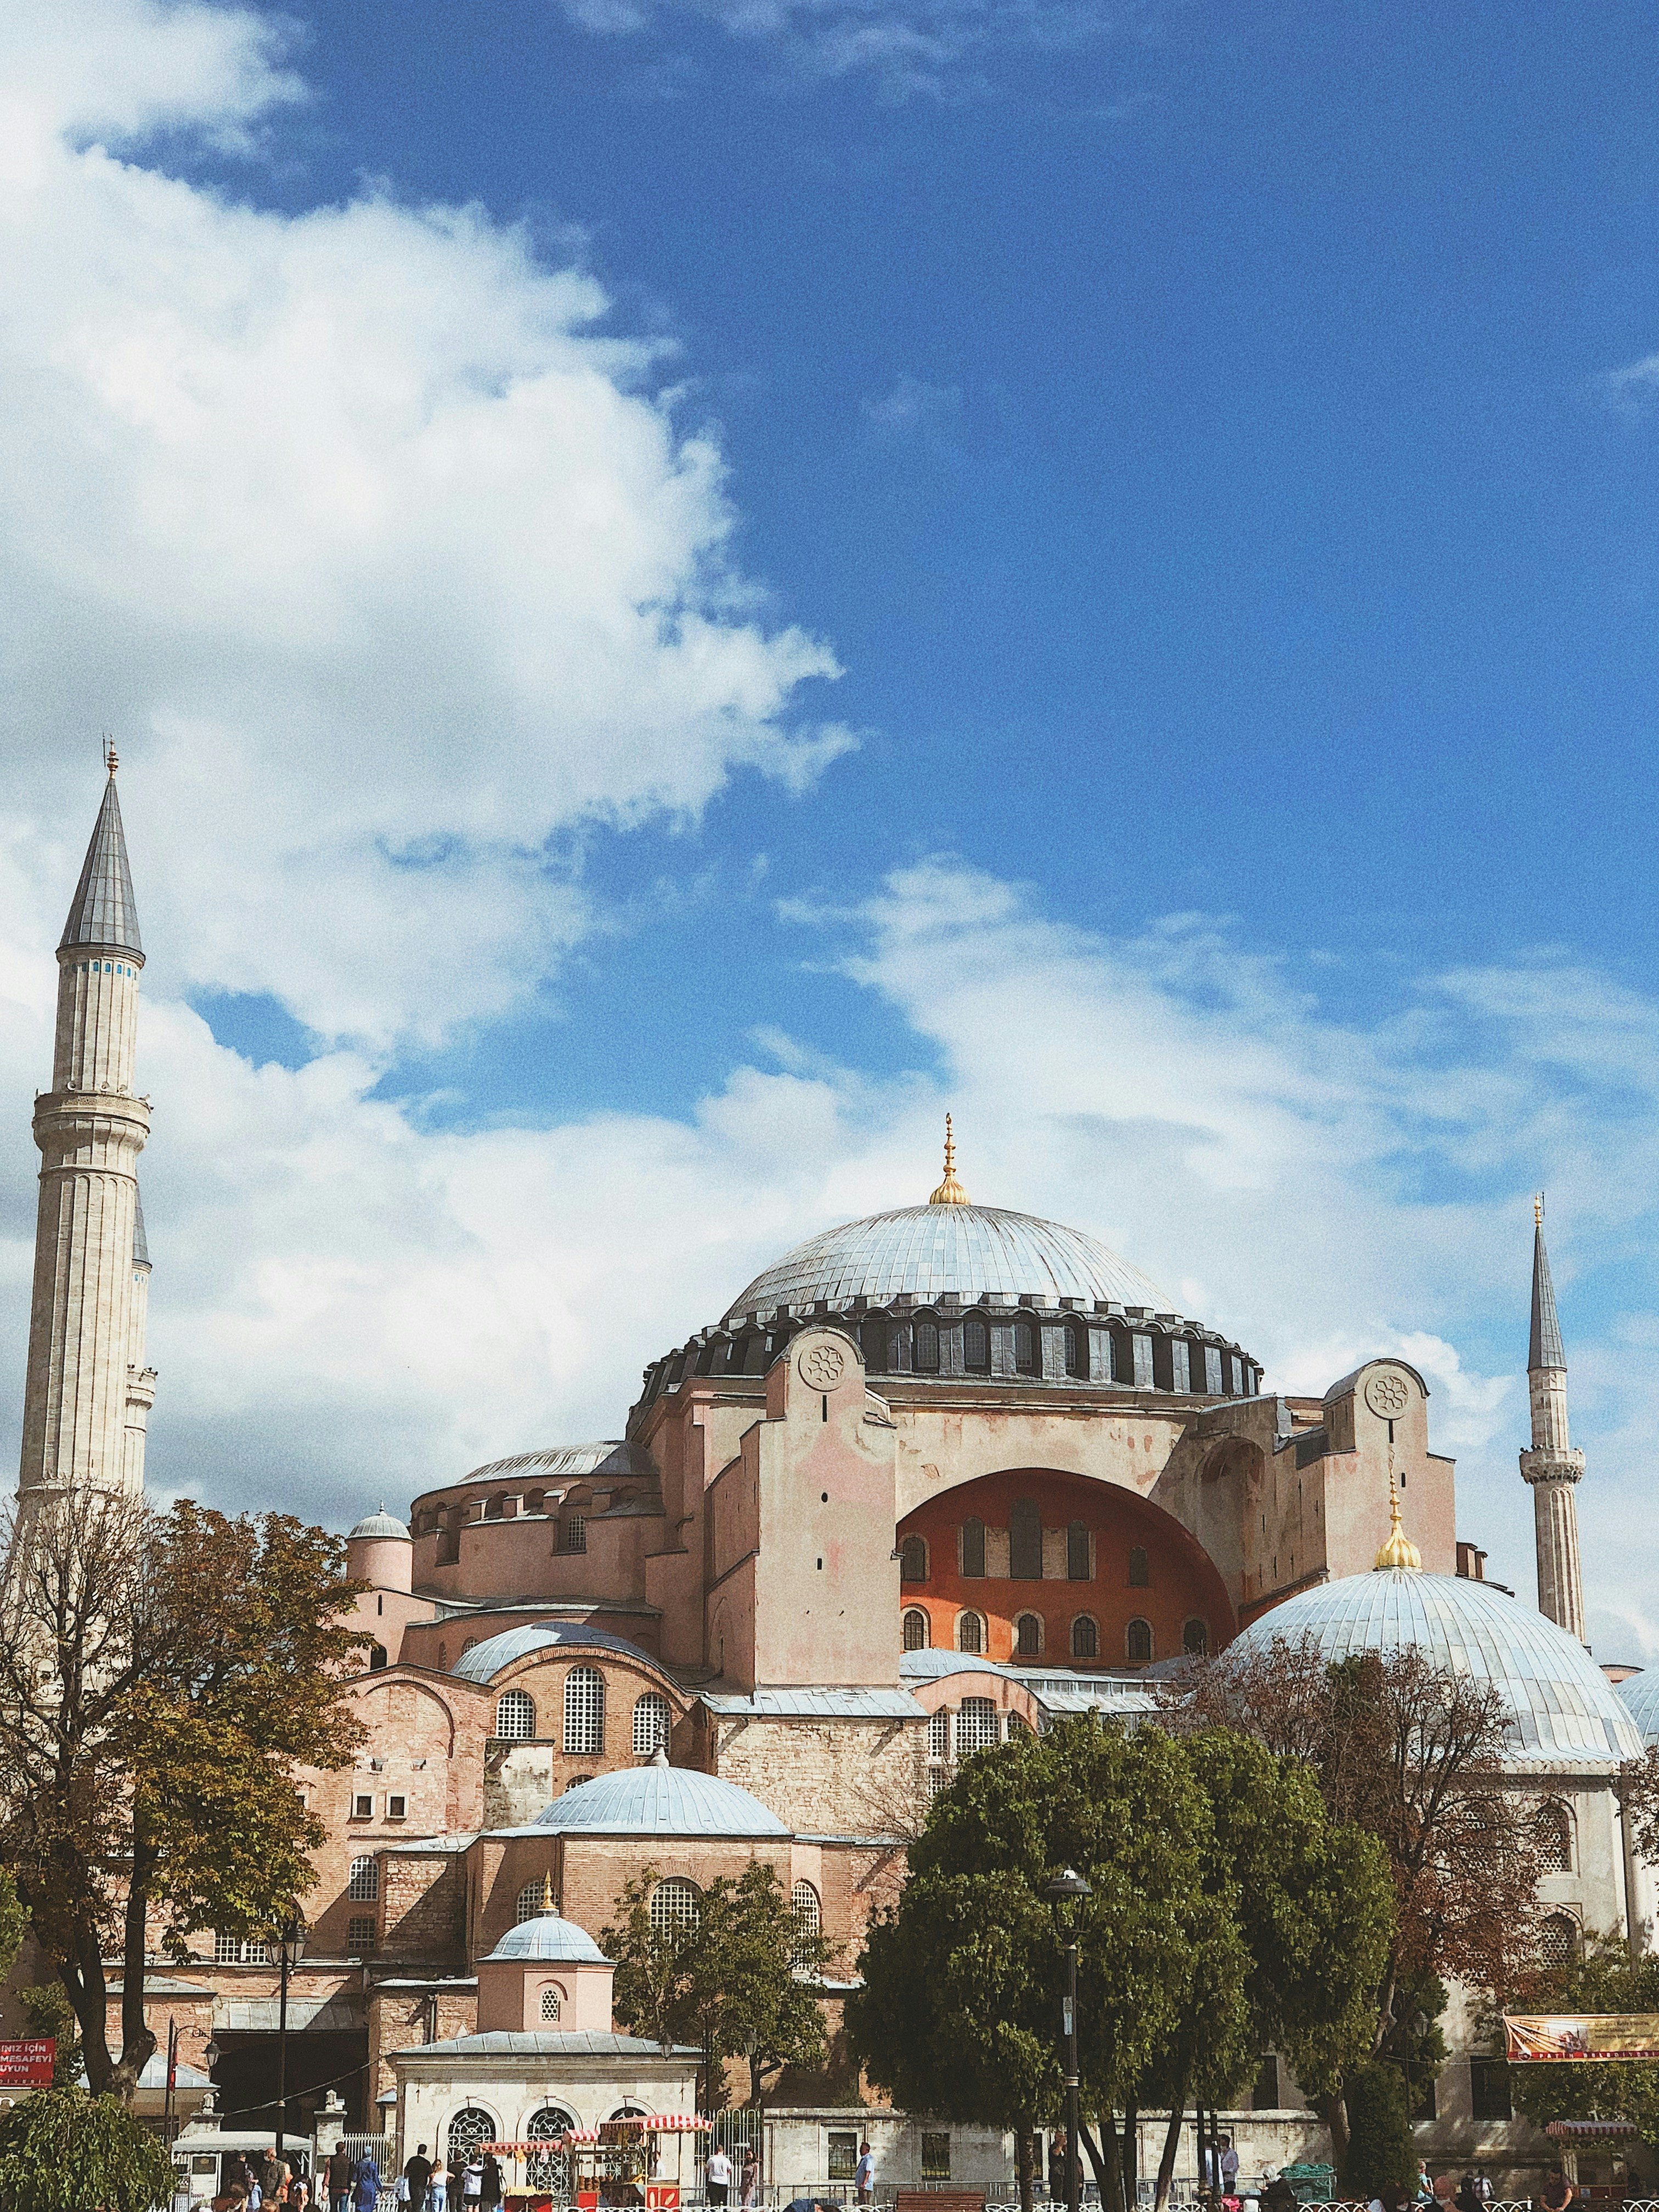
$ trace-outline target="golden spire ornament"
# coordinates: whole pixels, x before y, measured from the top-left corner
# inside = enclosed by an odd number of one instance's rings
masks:
[[[969,1206],[972,1200],[955,1176],[955,1151],[951,1116],[948,1112],[945,1118],[945,1132],[944,1158],[944,1179],[931,1194],[928,1202],[932,1206]]]
[[[1389,1534],[1375,1558],[1374,1571],[1402,1570],[1420,1572],[1423,1562],[1420,1552],[1406,1534],[1403,1525],[1398,1490],[1390,1480],[1391,1522]]]

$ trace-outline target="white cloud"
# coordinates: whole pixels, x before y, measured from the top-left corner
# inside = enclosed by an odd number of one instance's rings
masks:
[[[0,312],[0,642],[17,678],[1,735],[15,824],[40,844],[40,901],[82,827],[94,732],[116,726],[135,772],[125,787],[129,825],[146,861],[144,915],[170,981],[275,994],[319,1033],[376,1043],[498,1012],[552,963],[587,920],[579,887],[549,856],[549,842],[588,823],[691,815],[735,772],[752,767],[798,790],[852,740],[837,726],[797,726],[799,687],[836,671],[827,647],[769,615],[727,551],[732,517],[716,447],[678,425],[652,347],[604,333],[601,287],[476,209],[409,208],[379,192],[295,216],[244,206],[166,172],[144,133],[246,134],[297,94],[269,22],[247,13],[125,0],[63,0],[8,13],[0,205],[9,279]]]

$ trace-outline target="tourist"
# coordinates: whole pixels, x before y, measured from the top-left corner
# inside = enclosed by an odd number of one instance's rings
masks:
[[[872,2200],[873,2183],[873,2157],[869,2142],[866,2138],[860,2143],[854,2179],[857,2203],[868,2206]]]
[[[440,2153],[434,2156],[428,2182],[428,2212],[447,2212],[447,2171]]]
[[[1465,2172],[1454,2199],[1458,2212],[1482,2212],[1482,2203],[1474,2172]]]
[[[354,2172],[355,2203],[352,2212],[375,2212],[380,2189],[380,2170],[372,2152],[366,2151]]]
[[[1548,2212],[1565,2212],[1565,2208],[1571,2203],[1574,2194],[1572,2185],[1566,2179],[1564,2172],[1559,2170],[1547,2179],[1540,2193],[1541,2202]]]
[[[728,2202],[732,2170],[730,2160],[724,2149],[718,2145],[711,2151],[707,2162],[705,2177],[708,2203],[714,2206],[725,2206]]]
[[[274,2147],[265,2157],[260,2179],[264,2203],[270,2206],[287,2206],[292,2170],[278,2145]]]
[[[399,2192],[410,2207],[410,2212],[427,2212],[428,2185],[432,2169],[432,2162],[427,2156],[427,2145],[422,2142],[405,2164],[403,2178],[408,2185],[406,2192]]]
[[[755,2212],[758,2203],[760,2168],[757,2153],[751,2148],[745,2152],[740,2176],[740,2203],[744,2212]]]
[[[326,2187],[329,2212],[350,2212],[350,2200],[354,2174],[354,2162],[342,2143],[325,2161],[323,2178]]]
[[[1231,2136],[1224,2136],[1221,2139],[1219,2159],[1222,2192],[1224,2197],[1237,2197],[1237,2179],[1240,2161]]]
[[[464,2208],[477,2208],[481,2203],[483,2176],[483,2161],[481,2154],[476,2148],[469,2154],[462,2173],[462,2201]]]
[[[483,2212],[492,2212],[492,2208],[499,2207],[502,2202],[503,2186],[501,2172],[493,2150],[486,2148],[483,2159],[480,2195],[480,2204]]]

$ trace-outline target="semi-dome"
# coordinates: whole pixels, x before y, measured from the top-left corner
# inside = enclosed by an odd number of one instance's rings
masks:
[[[1156,1312],[1170,1311],[1170,1299],[1149,1278],[1086,1232],[1025,1214],[961,1202],[939,1200],[848,1222],[803,1242],[752,1280],[726,1311],[726,1323],[754,1314],[767,1318],[781,1308],[809,1311],[821,1301],[832,1310],[847,1310],[858,1300],[882,1305],[901,1296],[927,1303],[951,1294],[966,1304],[988,1297],[1006,1304],[1030,1295],[1049,1302],[1070,1298],[1092,1309],[1097,1302]]]
[[[1631,1713],[1581,1644],[1540,1613],[1492,1584],[1392,1566],[1333,1581],[1292,1596],[1251,1624],[1230,1649],[1265,1650],[1276,1638],[1295,1644],[1306,1635],[1333,1662],[1367,1650],[1389,1651],[1414,1645],[1438,1663],[1497,1685],[1514,1714],[1506,1763],[1521,1767],[1547,1767],[1565,1759],[1616,1764],[1641,1753],[1641,1738]]]
[[[1642,1669],[1615,1686],[1615,1694],[1628,1711],[1632,1723],[1639,1732],[1644,1745],[1650,1746],[1659,1741],[1659,1669]]]
[[[564,1792],[528,1825],[538,1830],[633,1837],[778,1838],[791,1832],[776,1815],[745,1789],[719,1778],[655,1761],[639,1767],[612,1771]]]
[[[410,1532],[404,1522],[389,1513],[383,1504],[377,1511],[359,1521],[349,1532],[348,1541],[363,1539],[394,1539],[408,1540]]]
[[[493,1961],[544,1961],[609,1963],[595,1941],[584,1929],[553,1912],[545,1912],[509,1929],[487,1958]]]

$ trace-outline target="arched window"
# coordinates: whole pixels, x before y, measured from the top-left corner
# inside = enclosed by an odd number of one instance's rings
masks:
[[[970,1312],[964,1319],[963,1326],[963,1353],[964,1371],[972,1375],[989,1375],[991,1366],[989,1328],[984,1315]]]
[[[541,2021],[545,2024],[556,2024],[559,2021],[561,2011],[560,1992],[556,1986],[549,1984],[541,1990],[539,2006]]]
[[[369,1658],[369,1671],[380,1671],[388,1665],[388,1654],[386,1649],[378,1642],[372,1645]]]
[[[591,1782],[593,1778],[592,1775],[582,1773],[569,1777],[565,1786],[566,1794]]]
[[[635,1702],[633,1716],[633,1748],[635,1758],[651,1759],[659,1748],[665,1752],[669,1745],[671,1717],[667,1699],[657,1692],[646,1692]]]
[[[861,1323],[860,1330],[860,1343],[866,1370],[875,1373],[886,1372],[888,1360],[887,1325],[884,1320],[869,1317]]]
[[[470,2105],[463,2106],[449,2122],[447,2138],[447,2160],[451,2173],[460,2173],[471,2158],[486,2142],[498,2138],[501,2131],[494,2117],[482,2106]]]
[[[1042,1534],[1040,1510],[1034,1499],[1020,1498],[1011,1504],[1009,1517],[1010,1553],[1010,1575],[1014,1579],[1041,1579],[1042,1575]]]
[[[902,1619],[902,1647],[906,1651],[924,1650],[929,1647],[929,1624],[927,1613],[922,1609],[912,1607],[906,1610]]]
[[[1539,1867],[1542,1872],[1571,1872],[1572,1868],[1572,1816],[1565,1806],[1557,1802],[1547,1802],[1540,1807],[1534,1819],[1534,1838]]]
[[[1207,1654],[1208,1644],[1207,1625],[1201,1620],[1190,1618],[1183,1626],[1183,1649],[1189,1656],[1204,1656]]]
[[[1042,1622],[1038,1615],[1027,1612],[1018,1616],[1015,1624],[1015,1656],[1021,1657],[1035,1657],[1041,1655],[1042,1645]]]
[[[524,1691],[510,1690],[501,1694],[496,1708],[495,1733],[498,1739],[508,1741],[529,1741],[535,1735],[535,1708],[532,1698]]]
[[[515,1923],[520,1924],[541,1917],[544,1911],[556,1909],[547,1905],[545,1901],[550,1893],[550,1886],[544,1879],[538,1879],[526,1883],[518,1893],[515,1910]]]
[[[1072,1581],[1089,1581],[1091,1577],[1090,1535],[1086,1525],[1081,1520],[1074,1520],[1068,1524],[1066,1542],[1067,1575]]]
[[[1148,1553],[1145,1547],[1136,1546],[1131,1547],[1128,1556],[1128,1586],[1132,1588],[1149,1588],[1150,1579]]]
[[[526,2172],[527,2187],[533,2191],[546,2191],[561,2199],[568,2193],[568,2154],[546,2148],[526,2154]],[[566,2109],[545,2105],[531,2115],[523,2130],[527,2140],[551,2145],[573,2130],[578,2123]]]
[[[1016,1319],[1013,1333],[1014,1362],[1017,1374],[1036,1376],[1041,1371],[1039,1334],[1036,1325],[1027,1318]]]
[[[963,1700],[957,1715],[957,1752],[959,1758],[994,1746],[998,1741],[998,1716],[994,1702],[988,1698],[969,1697]]]
[[[1540,1925],[1540,1953],[1544,1964],[1553,1967],[1566,1967],[1571,1966],[1577,1956],[1578,1936],[1577,1925],[1570,1915],[1553,1912],[1545,1917]]]
[[[685,1878],[670,1877],[659,1881],[652,1892],[648,1910],[652,1925],[659,1931],[672,1935],[695,1928],[700,1919],[700,1893],[696,1885]]]
[[[982,1656],[985,1647],[985,1628],[982,1618],[974,1612],[965,1612],[958,1617],[957,1646],[959,1652]]]
[[[487,1520],[497,1520],[504,1517],[506,1500],[504,1495],[497,1494],[491,1497],[486,1501],[483,1517]]]
[[[961,1572],[965,1578],[982,1578],[985,1574],[985,1532],[983,1521],[975,1516],[964,1521],[961,1529]]]
[[[1065,1329],[1065,1349],[1066,1374],[1073,1378],[1086,1378],[1089,1373],[1088,1332],[1085,1323],[1074,1321],[1067,1323]]]
[[[792,1893],[792,1911],[794,1933],[796,1937],[794,1961],[798,1966],[815,1963],[817,1941],[821,1932],[822,1918],[819,1895],[811,1881],[802,1879],[794,1882]]]
[[[351,1901],[374,1902],[378,1897],[378,1862],[373,1856],[365,1855],[354,1857],[350,1863],[348,1886],[348,1897]]]
[[[448,1665],[447,1647],[446,1643],[441,1642],[438,1650],[437,1664],[440,1670],[446,1670]]]
[[[1071,1630],[1071,1654],[1074,1658],[1093,1660],[1098,1657],[1098,1633],[1097,1623],[1090,1616],[1083,1615],[1073,1620]]]
[[[1011,1742],[1018,1737],[1027,1737],[1032,1735],[1029,1724],[1021,1715],[1011,1711],[1005,1717],[1005,1740]]]
[[[931,1319],[918,1319],[913,1326],[913,1364],[917,1372],[938,1372],[939,1366],[939,1344],[937,1323]]]
[[[935,1760],[947,1760],[950,1755],[951,1716],[948,1709],[941,1708],[930,1716],[928,1728],[928,1757]]]
[[[475,1648],[479,1639],[475,1637],[471,1637],[465,1639],[462,1645],[462,1655],[464,1657],[466,1652]]]
[[[901,1579],[902,1583],[925,1583],[928,1578],[927,1549],[925,1539],[917,1534],[903,1537],[900,1545]]]
[[[1126,1650],[1127,1663],[1139,1666],[1151,1663],[1153,1655],[1153,1638],[1151,1626],[1145,1619],[1136,1618],[1128,1623],[1126,1638]]]
[[[545,1492],[540,1489],[532,1489],[525,1494],[522,1510],[526,1516],[538,1516],[543,1515]]]
[[[565,1754],[590,1755],[604,1753],[604,1681],[598,1670],[587,1665],[573,1668],[565,1679],[563,1746]]]

